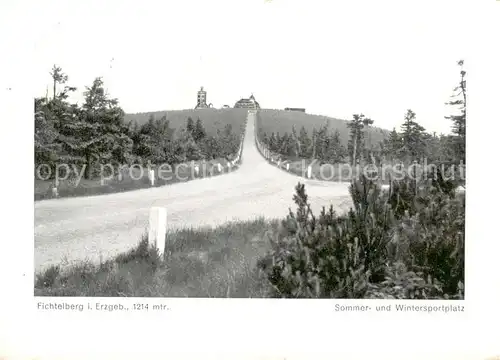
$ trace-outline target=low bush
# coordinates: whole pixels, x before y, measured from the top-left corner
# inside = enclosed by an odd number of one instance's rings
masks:
[[[460,299],[464,294],[464,249],[465,203],[463,198],[455,197],[451,184],[441,181],[440,187],[437,181],[417,181],[406,174],[403,180],[393,182],[388,193],[382,192],[379,185],[363,176],[351,184],[350,191],[354,206],[346,215],[338,216],[330,206],[329,212],[324,209],[317,219],[311,211],[303,185],[298,183],[294,197],[297,209],[294,214],[292,210],[282,225],[281,232],[271,238],[272,249],[259,263],[259,268],[264,271],[273,288],[273,296],[309,298],[398,298]]]

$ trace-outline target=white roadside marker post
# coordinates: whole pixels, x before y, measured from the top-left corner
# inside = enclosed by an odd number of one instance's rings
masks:
[[[151,186],[154,186],[155,181],[154,170],[150,169],[149,168],[148,175],[150,182]]]
[[[218,172],[221,172],[222,171],[222,167],[220,163],[217,164]]]
[[[286,166],[286,170],[289,171],[289,163],[287,163]]]
[[[167,222],[167,209],[162,207],[152,207],[150,210],[149,218],[148,239],[148,243],[152,245],[157,249],[159,254],[161,258],[163,258],[165,247],[166,240]]]
[[[52,196],[56,198],[58,197],[58,190],[56,186],[57,185],[52,185],[52,189],[51,187],[52,192]]]
[[[313,166],[309,165],[307,171],[307,177],[310,179],[312,175],[312,167]]]

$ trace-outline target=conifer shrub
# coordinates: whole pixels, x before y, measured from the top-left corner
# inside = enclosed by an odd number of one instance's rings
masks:
[[[281,232],[271,239],[272,251],[258,263],[260,267],[266,273],[278,297],[308,297],[363,298],[368,288],[368,283],[384,278],[387,255],[386,251],[390,236],[389,230],[394,220],[390,206],[382,201],[379,195],[380,189],[366,179],[352,185],[351,192],[355,205],[346,216],[338,216],[331,205],[328,211],[324,208],[317,219],[312,213],[303,184],[297,184],[294,200],[297,206],[296,213],[291,212],[283,222]]]
[[[394,243],[405,251],[396,251],[395,257],[404,260],[412,269],[422,272],[425,277],[429,276],[442,284],[444,293],[456,295],[463,292],[465,257],[465,201],[464,197],[451,198],[439,193],[427,198],[426,206],[421,208],[415,215],[405,214],[394,229]]]
[[[425,278],[429,277],[442,286],[443,296],[459,297],[463,295],[464,270],[465,262],[465,195],[455,195],[455,189],[458,182],[451,180],[445,180],[439,168],[430,179],[422,177],[418,178],[406,176],[403,180],[392,182],[389,198],[397,220],[396,224],[393,230],[393,240],[390,244],[390,254],[392,259],[403,261],[411,270],[419,273]]]
[[[439,281],[433,280],[431,277],[425,278],[422,272],[409,271],[406,265],[402,261],[398,261],[389,265],[386,270],[386,276],[384,280],[379,283],[369,283],[365,294],[365,298],[372,299],[441,299],[447,296],[443,294],[442,286]]]
[[[350,189],[353,206],[347,214],[337,215],[331,205],[328,211],[324,208],[317,218],[311,211],[304,185],[299,183],[295,189],[294,201],[297,206],[296,212],[290,211],[279,232],[270,236],[271,250],[257,265],[266,275],[275,297],[320,298],[382,298],[405,299],[463,299],[464,277],[464,247],[465,199],[455,196],[452,186],[441,178],[426,181],[406,175],[402,180],[392,181],[389,193],[383,193],[379,185],[363,176],[352,182]]]

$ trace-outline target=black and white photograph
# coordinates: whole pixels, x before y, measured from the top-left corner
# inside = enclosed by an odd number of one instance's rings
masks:
[[[500,0],[179,0],[47,0],[0,1],[0,82],[2,226],[1,249],[0,359],[110,359],[297,360],[301,359],[468,360],[500,359],[497,325],[500,314],[498,210],[496,151],[498,132]]]
[[[436,7],[434,12],[407,1],[394,6],[386,13],[374,3],[363,3],[364,8],[280,0],[233,2],[182,1],[178,2],[90,2],[61,5],[60,14],[45,14],[50,25],[37,35],[34,77],[34,296],[39,297],[87,297],[365,299],[465,300],[465,251],[467,87],[468,64],[461,34],[452,30],[466,15],[465,7]]]

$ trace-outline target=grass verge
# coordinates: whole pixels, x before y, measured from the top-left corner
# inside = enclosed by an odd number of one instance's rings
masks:
[[[135,248],[108,261],[96,264],[87,261],[67,268],[52,266],[42,272],[35,275],[35,296],[80,296],[115,297],[119,296],[138,297],[205,297],[258,298],[269,297],[269,291],[265,275],[257,268],[257,261],[269,250],[268,237],[278,230],[279,221],[268,221],[261,218],[254,221],[230,223],[214,229],[210,228],[186,229],[168,233],[164,260],[160,259],[156,251],[148,246],[147,239],[143,238]]]

